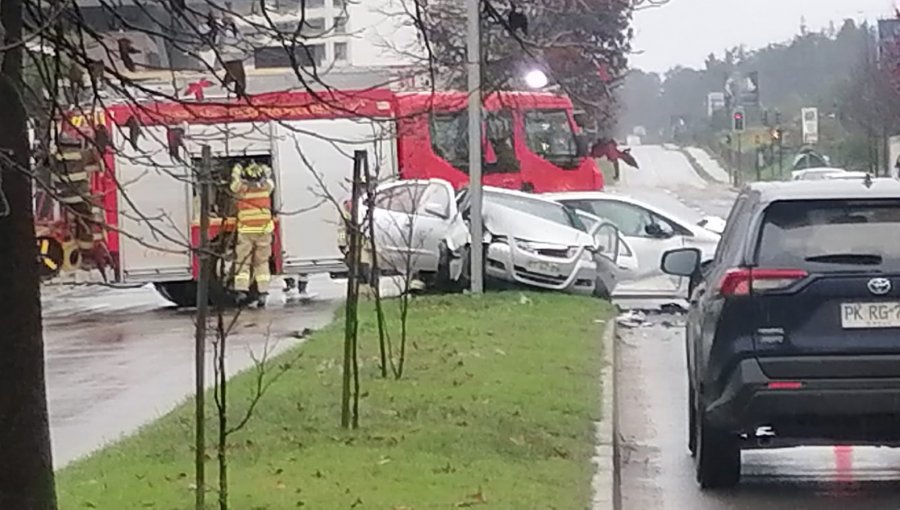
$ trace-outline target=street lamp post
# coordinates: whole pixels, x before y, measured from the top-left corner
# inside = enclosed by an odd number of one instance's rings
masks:
[[[470,208],[470,235],[471,239],[470,262],[471,293],[483,294],[483,251],[482,186],[481,116],[482,108],[481,85],[480,15],[480,0],[467,0],[467,67],[468,89],[468,120],[469,174],[471,203]]]

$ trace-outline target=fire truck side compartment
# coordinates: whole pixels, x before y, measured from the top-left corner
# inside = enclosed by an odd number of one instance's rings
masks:
[[[338,207],[350,194],[354,150],[366,150],[369,154],[370,169],[373,174],[377,171],[380,180],[397,175],[395,140],[390,128],[391,123],[362,119],[318,119],[275,123],[275,163],[281,182],[277,190],[282,205],[280,209],[285,273],[313,273],[346,271],[343,256],[338,248],[338,235],[341,218]]]
[[[144,138],[136,151],[126,140],[121,130],[115,130],[115,145],[123,153],[115,160],[115,170],[119,187],[119,226],[120,232],[119,259],[123,281],[174,281],[191,279],[191,259],[187,244],[189,238],[190,206],[189,169],[183,164],[172,159],[165,148],[166,128],[162,126],[149,126],[144,128]]]

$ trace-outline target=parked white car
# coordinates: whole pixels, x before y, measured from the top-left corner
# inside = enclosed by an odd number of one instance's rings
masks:
[[[625,297],[666,297],[682,295],[688,284],[684,278],[670,276],[663,273],[660,267],[662,255],[669,250],[684,247],[694,247],[700,249],[704,258],[712,258],[718,244],[724,220],[714,217],[707,217],[696,223],[629,196],[607,192],[568,192],[543,195],[572,208],[586,212],[611,223],[618,228],[628,250],[635,253],[638,268],[626,274],[628,281],[620,281],[613,295]]]
[[[860,171],[845,171],[837,173],[829,174],[825,175],[825,180],[847,180],[864,179],[870,176],[870,174],[866,172]]]
[[[839,168],[823,167],[816,168],[812,168],[792,171],[792,180],[824,180],[847,173],[847,171]]]
[[[594,221],[590,230],[560,223],[532,213],[537,211],[513,207],[503,196],[508,190],[484,188],[485,277],[553,290],[592,295],[599,289],[614,289],[622,271],[616,264],[619,248],[619,231],[612,224]],[[372,215],[380,270],[412,274],[434,287],[447,289],[467,286],[470,248],[467,190],[457,196],[448,182],[437,179],[395,181],[378,186]],[[547,206],[578,218],[578,214],[552,201],[522,194]],[[364,220],[366,208],[364,198],[360,206],[360,221]]]

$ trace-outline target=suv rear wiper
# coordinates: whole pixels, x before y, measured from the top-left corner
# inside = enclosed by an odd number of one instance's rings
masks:
[[[863,254],[846,253],[842,254],[829,254],[813,256],[805,258],[805,261],[810,262],[824,263],[843,264],[866,265],[880,265],[883,261],[883,256],[876,254]]]

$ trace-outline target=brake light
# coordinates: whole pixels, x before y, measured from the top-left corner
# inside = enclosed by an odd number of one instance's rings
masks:
[[[771,390],[797,390],[803,388],[803,383],[795,381],[774,381],[768,383],[767,388]]]
[[[724,296],[742,296],[749,295],[751,290],[756,291],[764,291],[780,289],[788,286],[795,282],[808,276],[807,271],[795,269],[759,269],[738,268],[727,271],[723,278],[720,287],[720,294]]]

